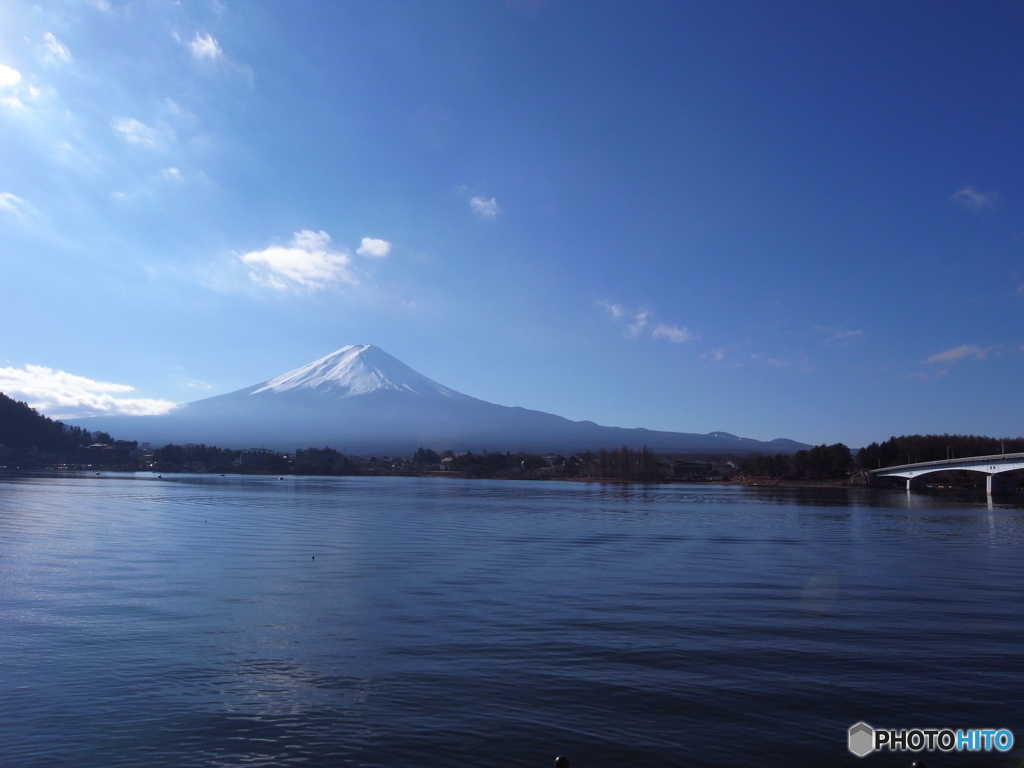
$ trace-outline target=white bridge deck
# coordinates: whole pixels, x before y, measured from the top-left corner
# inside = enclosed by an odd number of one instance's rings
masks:
[[[1012,478],[999,478],[995,476],[1024,469],[1024,453],[1013,453],[988,456],[979,456],[901,465],[869,470],[870,475],[874,478],[887,477],[900,477],[906,479],[908,490],[914,487],[920,487],[920,482],[916,480],[925,475],[937,472],[958,470],[979,472],[987,475],[987,489],[989,493],[1000,492],[1013,492],[1015,488]]]

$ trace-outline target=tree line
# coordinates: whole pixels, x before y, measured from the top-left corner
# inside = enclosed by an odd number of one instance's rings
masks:
[[[670,477],[672,473],[671,463],[657,456],[651,448],[645,446],[639,450],[625,446],[615,449],[587,450],[581,453],[568,456],[559,454],[546,457],[527,452],[507,453],[494,452],[478,454],[471,452],[456,455],[450,450],[439,453],[431,449],[420,447],[412,457],[416,471],[425,471],[444,463],[450,470],[472,477],[514,476],[527,478],[534,477],[557,477],[564,478],[587,477],[610,479],[659,481]]]
[[[233,469],[236,460],[240,457],[241,451],[197,444],[180,445],[168,444],[155,450],[152,459],[154,470],[165,471],[174,471],[180,469],[207,469],[211,471],[229,471]]]
[[[793,454],[781,454],[769,455],[753,454],[742,457],[739,461],[739,469],[744,475],[767,476],[772,478],[809,480],[832,479],[836,480],[848,477],[854,470],[854,461],[850,450],[843,442],[830,445],[820,445],[807,450],[800,450]]]
[[[1024,452],[1024,438],[995,438],[972,435],[914,435],[894,436],[881,443],[872,443],[859,451],[858,460],[861,466],[867,470],[906,464],[960,458]]]

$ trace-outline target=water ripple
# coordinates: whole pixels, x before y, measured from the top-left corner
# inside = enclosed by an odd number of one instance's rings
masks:
[[[558,752],[585,766],[640,764],[768,766],[858,764],[845,749],[845,728],[858,720],[894,726],[1009,727],[1021,735],[1019,681],[1023,678],[1024,512],[1015,504],[988,505],[984,500],[856,491],[500,482],[425,479],[156,476],[0,477],[0,764],[15,766],[353,766],[548,765]]]

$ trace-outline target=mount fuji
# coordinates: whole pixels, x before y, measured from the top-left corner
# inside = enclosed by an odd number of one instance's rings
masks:
[[[635,449],[646,445],[658,452],[714,453],[789,453],[810,446],[784,439],[762,442],[721,432],[695,434],[600,426],[590,421],[576,422],[540,411],[497,405],[465,395],[431,380],[373,345],[349,345],[309,364],[247,388],[178,406],[167,414],[148,416],[107,416],[77,420],[79,426],[157,445],[169,443],[202,443],[232,448],[267,447],[294,452],[296,448],[328,446],[348,452],[408,455],[421,446],[442,450],[570,452],[627,445]]]

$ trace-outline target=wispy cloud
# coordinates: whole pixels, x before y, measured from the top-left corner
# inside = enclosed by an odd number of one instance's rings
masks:
[[[627,328],[628,334],[635,337],[641,335],[647,326],[652,314],[650,311],[642,310],[633,314],[631,321],[627,323]]]
[[[908,374],[905,378],[927,382],[936,380],[947,376],[949,372],[949,366],[964,360],[982,361],[1002,356],[1006,352],[1006,348],[1002,345],[994,345],[983,347],[973,344],[967,344],[950,348],[929,356],[923,361],[923,365],[934,366],[931,370],[918,371]],[[1011,348],[1008,352],[1012,354],[1014,350]]]
[[[9,192],[2,192],[0,195],[0,212],[26,222],[37,219],[38,214],[33,206],[23,199]]]
[[[603,307],[613,321],[625,323],[627,337],[638,337],[647,326],[652,314],[648,309],[632,310],[623,305],[606,301],[598,301],[599,306]]]
[[[906,378],[925,382],[937,380],[943,378],[948,375],[948,370],[943,369],[938,371],[919,371],[907,375]]]
[[[751,353],[749,357],[753,363],[774,368],[795,368],[803,372],[810,372],[814,370],[814,364],[809,357],[801,353],[793,355],[775,355],[760,353]]]
[[[168,128],[161,129],[150,126],[134,118],[122,118],[115,121],[111,126],[127,143],[155,149],[162,148],[175,139],[173,130]]]
[[[43,39],[44,58],[47,63],[56,64],[69,62],[71,59],[71,54],[68,48],[64,45],[50,32],[44,32]]]
[[[360,256],[375,258],[383,258],[389,256],[391,249],[391,243],[382,239],[364,237],[356,251]]]
[[[190,41],[187,46],[192,56],[198,61],[216,61],[224,57],[224,53],[217,40],[209,34],[202,35],[197,32],[193,40]]]
[[[489,200],[479,197],[472,197],[469,201],[470,208],[475,215],[482,219],[489,220],[495,219],[503,211],[492,196]]]
[[[605,301],[599,301],[598,304],[604,308],[610,315],[611,319],[616,320],[625,317],[628,311],[626,307],[620,304],[616,304]]]
[[[727,352],[725,348],[717,348],[708,351],[702,354],[701,358],[709,360],[713,362],[722,362],[727,357]]]
[[[925,360],[925,364],[948,363],[965,359],[984,360],[988,358],[998,351],[998,347],[992,346],[986,348],[982,348],[976,345],[963,345],[954,347],[932,355]]]
[[[750,356],[751,360],[772,367],[789,367],[793,365],[792,361],[782,357],[767,355],[760,353],[752,353]]]
[[[28,364],[22,369],[12,367],[0,368],[0,390],[12,398],[25,401],[31,406],[51,418],[66,419],[102,415],[149,415],[166,413],[175,407],[175,403],[165,400],[145,398],[133,398],[120,396],[135,390],[132,386],[95,380],[43,366]]]
[[[626,336],[636,338],[645,335],[649,329],[651,338],[664,340],[674,343],[683,343],[691,340],[696,337],[689,329],[675,324],[661,323],[652,326],[654,315],[653,311],[643,308],[634,310],[620,304],[603,300],[598,303],[608,314],[612,321],[624,324]]]
[[[998,200],[998,196],[992,192],[987,193],[978,191],[972,186],[967,186],[952,194],[949,199],[972,211],[977,211],[988,208],[994,208]]]
[[[185,38],[176,31],[172,31],[171,35],[176,42],[183,46],[194,61],[209,68],[210,71],[233,75],[241,78],[247,82],[251,88],[254,83],[254,74],[251,66],[233,61],[225,52],[216,37],[208,33],[197,32],[191,39]],[[214,3],[215,10],[219,7]]]
[[[832,326],[815,326],[814,331],[824,335],[824,344],[837,344],[846,346],[861,338],[864,332],[860,329],[850,329]]]
[[[248,268],[251,279],[258,284],[280,291],[312,291],[321,290],[338,283],[359,284],[352,266],[352,260],[347,252],[331,247],[331,237],[324,231],[303,230],[295,233],[288,246],[271,246],[267,248],[242,254],[239,258]]]

